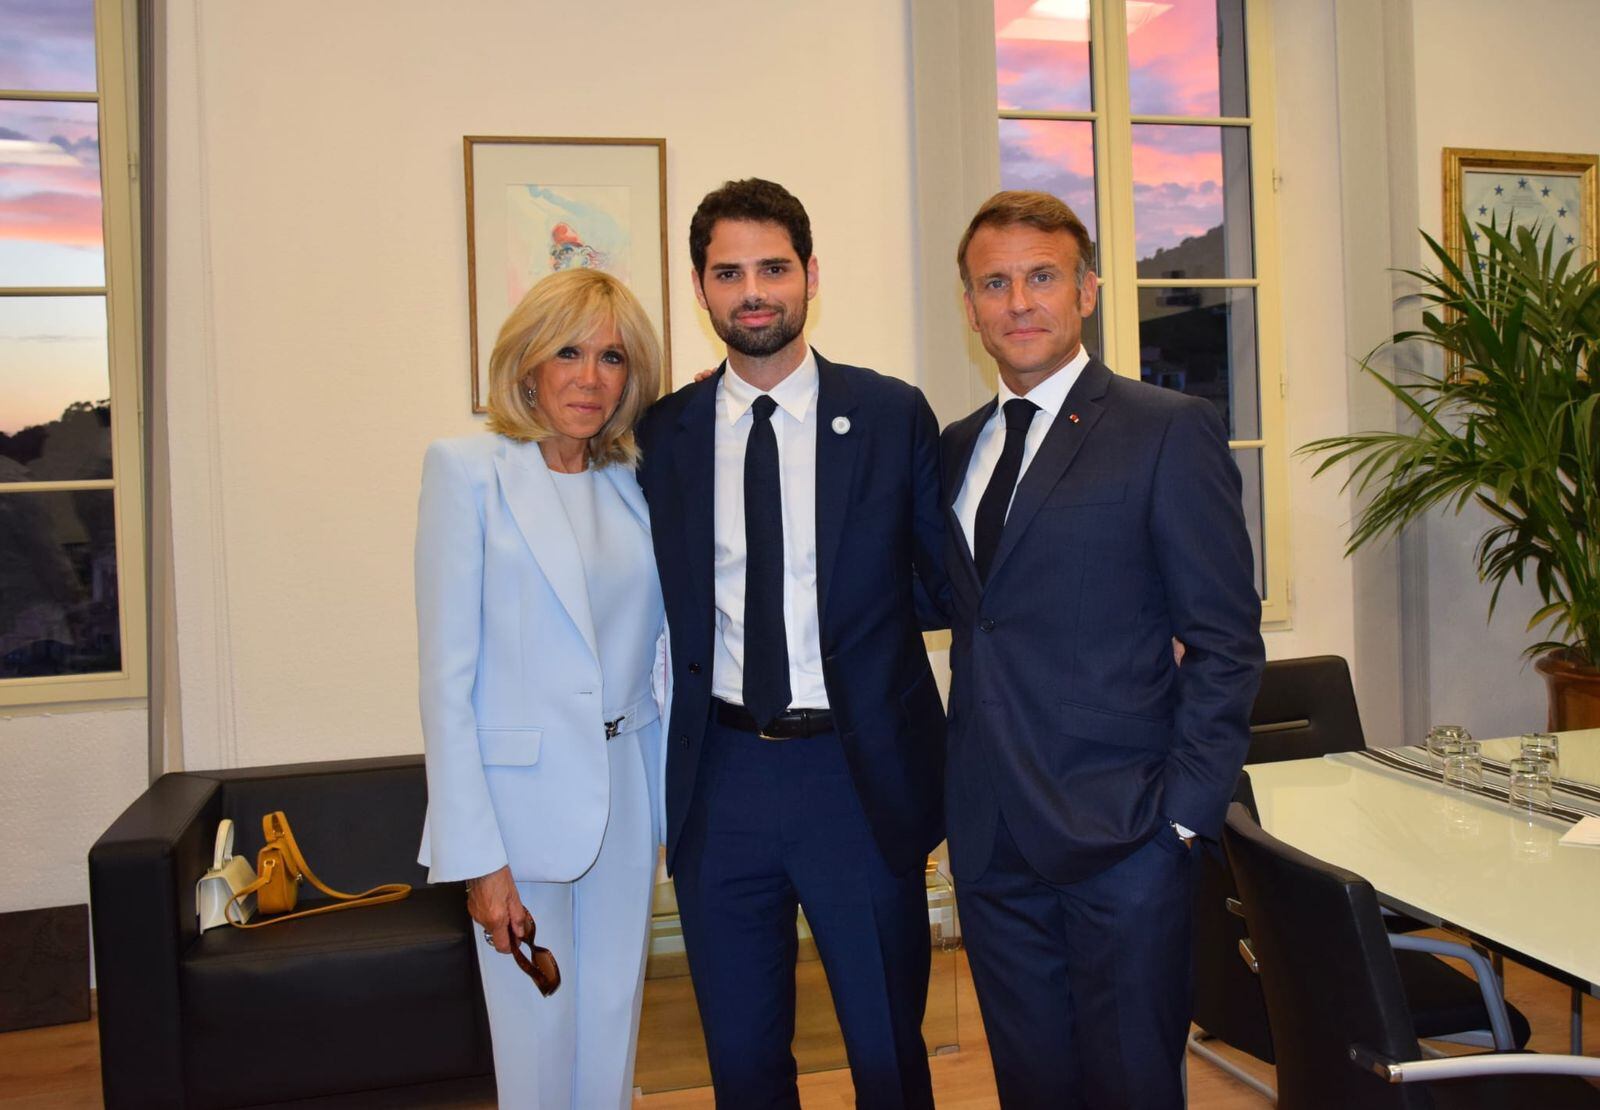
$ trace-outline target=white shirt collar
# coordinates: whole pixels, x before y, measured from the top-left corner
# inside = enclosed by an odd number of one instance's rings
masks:
[[[819,388],[819,376],[815,353],[807,346],[805,357],[796,368],[768,393],[778,405],[795,421],[803,424],[814,407]],[[725,369],[721,379],[721,402],[724,418],[730,424],[737,423],[746,413],[762,391],[743,379],[729,367]]]
[[[1025,395],[1027,400],[1034,403],[1053,418],[1058,415],[1067,395],[1080,376],[1090,357],[1085,347],[1080,343],[1077,353],[1061,368],[1042,381]],[[999,380],[997,414],[1003,411],[1005,404],[1020,395],[1011,392],[1003,378]]]

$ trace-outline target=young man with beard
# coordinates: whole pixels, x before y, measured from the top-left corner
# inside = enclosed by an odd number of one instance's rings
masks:
[[[641,468],[672,639],[674,698],[666,737],[668,854],[719,1107],[799,1107],[793,1055],[797,910],[804,910],[833,994],[860,1106],[878,1108],[933,1106],[922,1034],[930,953],[922,863],[941,838],[945,721],[919,629],[919,600],[944,594],[936,421],[920,391],[898,380],[825,359],[807,346],[802,329],[819,280],[808,218],[800,202],[778,184],[751,178],[726,184],[704,198],[690,225],[693,286],[728,354],[718,372],[656,403],[640,425]]]

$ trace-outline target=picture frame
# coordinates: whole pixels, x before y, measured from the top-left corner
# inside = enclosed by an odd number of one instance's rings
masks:
[[[1454,259],[1461,260],[1464,248],[1461,218],[1464,214],[1472,227],[1492,222],[1498,227],[1555,226],[1566,243],[1557,242],[1557,253],[1565,246],[1579,247],[1579,265],[1596,257],[1597,173],[1600,157],[1590,154],[1513,151],[1446,147],[1443,152],[1443,244]]]
[[[486,412],[489,358],[503,320],[537,279],[559,269],[589,265],[620,277],[637,296],[661,339],[663,391],[671,388],[666,216],[666,146],[664,138],[532,137],[468,135],[463,138],[466,207],[471,399],[473,413]]]

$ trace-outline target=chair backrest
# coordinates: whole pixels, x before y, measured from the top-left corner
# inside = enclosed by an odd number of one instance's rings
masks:
[[[1238,896],[1225,855],[1218,851],[1203,850],[1197,863],[1193,912],[1192,947],[1193,1001],[1192,1020],[1206,1033],[1269,1064],[1274,1060],[1268,1020],[1260,984],[1238,956],[1238,943],[1247,933],[1244,921],[1226,907],[1227,900]],[[1233,798],[1253,816],[1257,815],[1249,774],[1241,771]]]
[[[1331,655],[1268,661],[1250,717],[1251,741],[1246,763],[1257,763],[1316,757],[1335,752],[1360,750],[1365,744],[1349,668],[1342,657]]]
[[[1282,1110],[1341,1110],[1348,1107],[1411,1110],[1432,1105],[1427,1093],[1415,1087],[1391,1086],[1351,1063],[1349,1048],[1358,1043],[1396,1060],[1418,1060],[1420,1052],[1404,991],[1373,888],[1361,877],[1313,858],[1265,833],[1242,806],[1234,803],[1229,810],[1223,841],[1243,905],[1270,1021],[1277,1071],[1278,1104]]]

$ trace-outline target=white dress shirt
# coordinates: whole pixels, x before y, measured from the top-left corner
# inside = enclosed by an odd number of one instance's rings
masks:
[[[1012,392],[1002,378],[999,383],[997,408],[978,435],[962,486],[954,502],[954,509],[971,551],[975,542],[975,518],[979,503],[1003,451],[1006,432],[1005,404],[1019,395]],[[1018,478],[1020,482],[1063,405],[1067,395],[1089,361],[1088,351],[1080,344],[1077,353],[1060,369],[1042,381],[1026,394],[1026,399],[1040,407],[1028,428]]]
[[[777,406],[771,418],[778,449],[783,516],[784,564],[784,612],[792,708],[829,708],[822,670],[817,593],[816,527],[817,412],[819,380],[815,354],[809,348],[801,364],[769,393]],[[717,630],[713,657],[712,695],[730,703],[743,704],[744,617],[747,557],[744,494],[745,450],[754,418],[750,409],[762,392],[728,368],[718,386],[714,446],[714,594]]]

